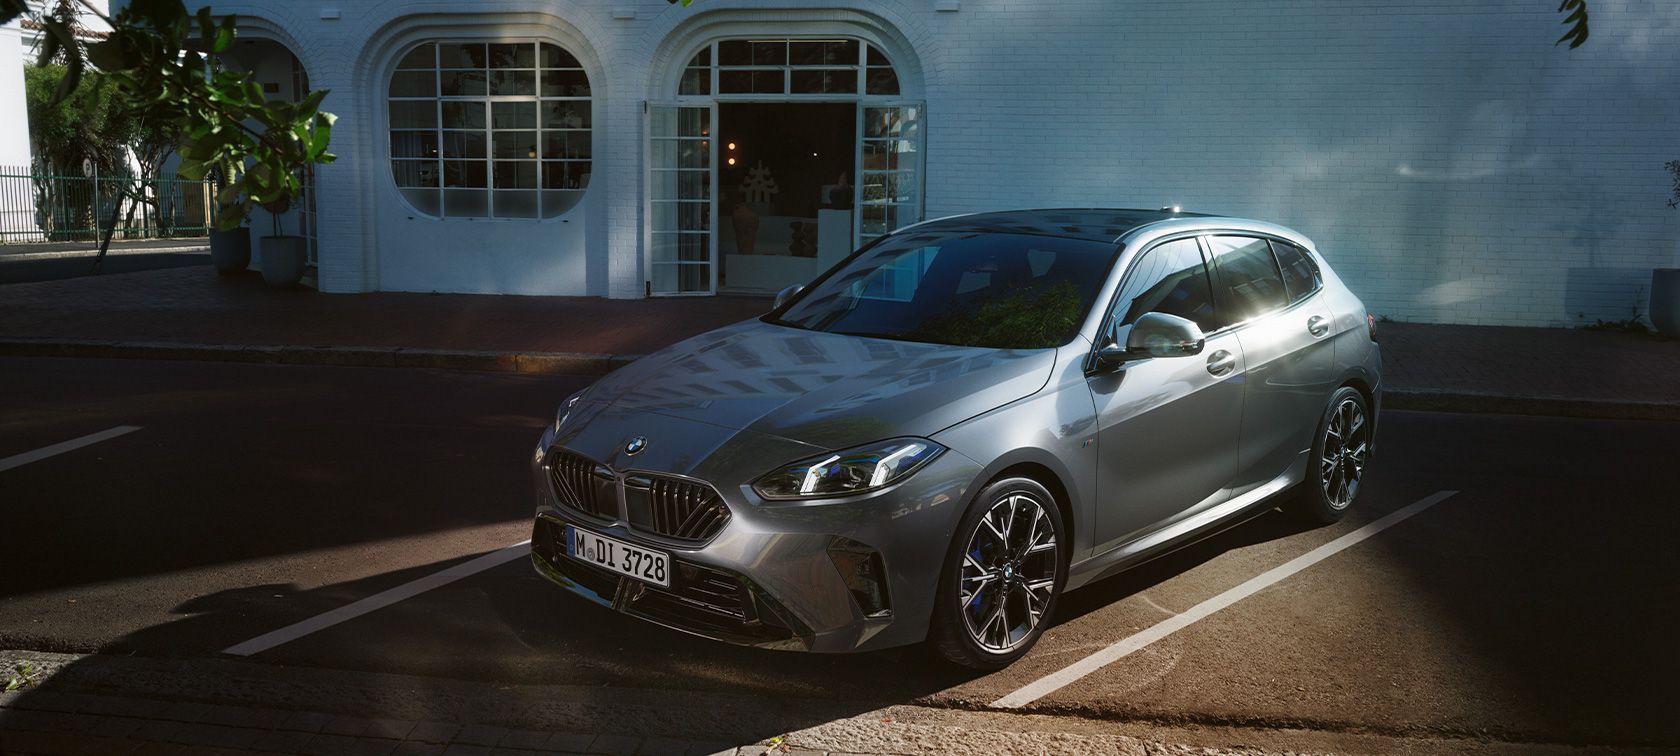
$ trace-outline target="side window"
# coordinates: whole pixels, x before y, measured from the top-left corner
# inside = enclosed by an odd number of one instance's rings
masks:
[[[1247,237],[1215,236],[1208,239],[1213,255],[1218,283],[1217,287],[1221,326],[1242,322],[1287,305],[1288,297],[1281,274],[1266,240]]]
[[[1216,326],[1213,299],[1206,267],[1196,240],[1192,238],[1166,242],[1147,251],[1134,263],[1115,304],[1116,325],[1129,325],[1147,312],[1160,312],[1185,318],[1197,323],[1203,330],[1211,330]]]
[[[1291,303],[1298,302],[1311,296],[1321,285],[1320,271],[1312,258],[1304,249],[1290,243],[1272,240],[1271,246],[1280,267]]]

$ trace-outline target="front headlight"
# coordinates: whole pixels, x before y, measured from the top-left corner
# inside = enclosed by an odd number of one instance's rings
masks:
[[[584,392],[580,391],[570,397],[562,403],[557,411],[554,428],[558,431],[569,415],[571,411],[580,400]]]
[[[760,478],[753,485],[753,489],[765,499],[787,499],[833,497],[862,493],[885,487],[903,480],[944,451],[944,447],[929,440],[916,438],[900,438],[814,457],[787,465]]]

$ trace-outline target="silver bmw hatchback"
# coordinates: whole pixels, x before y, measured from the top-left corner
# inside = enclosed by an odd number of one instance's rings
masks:
[[[916,224],[878,239],[802,288],[785,290],[768,315],[696,336],[632,363],[565,400],[532,456],[538,502],[532,546],[535,569],[561,586],[602,605],[677,629],[733,643],[824,652],[869,650],[926,641],[953,662],[977,668],[1001,668],[1026,653],[1053,619],[1061,595],[1279,506],[1320,522],[1336,521],[1355,502],[1373,446],[1382,383],[1374,320],[1302,234],[1265,222],[1162,211],[1058,209],[964,215]]]

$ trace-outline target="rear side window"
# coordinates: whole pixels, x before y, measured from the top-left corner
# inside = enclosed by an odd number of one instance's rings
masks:
[[[1270,243],[1279,264],[1291,304],[1312,296],[1321,285],[1321,278],[1318,266],[1304,249],[1292,244],[1272,239]]]
[[[1206,331],[1215,327],[1215,311],[1209,278],[1198,244],[1194,238],[1166,242],[1145,252],[1133,266],[1115,305],[1116,325],[1129,325],[1147,312],[1159,312],[1189,319]]]
[[[1266,240],[1247,237],[1216,236],[1208,238],[1212,251],[1217,277],[1217,296],[1220,326],[1229,325],[1245,321],[1285,306],[1289,300],[1282,276]]]

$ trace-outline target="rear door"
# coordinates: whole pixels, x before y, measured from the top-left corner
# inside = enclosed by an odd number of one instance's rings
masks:
[[[1206,238],[1213,263],[1221,327],[1230,328],[1240,343],[1247,362],[1238,471],[1231,495],[1239,496],[1277,479],[1295,465],[1304,463],[1334,377],[1334,350],[1330,334],[1333,318],[1323,296],[1317,269],[1303,249],[1281,240],[1231,234]]]
[[[1092,374],[1088,380],[1097,412],[1099,440],[1098,509],[1095,526],[1095,545],[1100,553],[1225,501],[1237,468],[1244,371],[1242,348],[1233,334],[1211,334],[1201,355],[1133,360],[1116,371]],[[1190,319],[1210,333],[1217,324],[1211,280],[1200,245],[1194,236],[1163,242],[1142,253],[1133,263],[1114,301],[1110,324],[1115,337],[1123,344],[1133,322],[1146,312],[1162,312]]]

